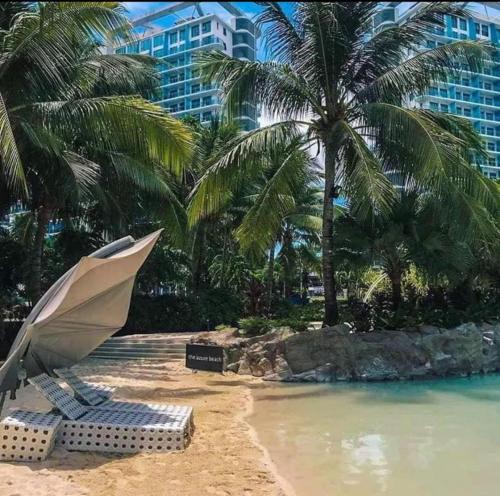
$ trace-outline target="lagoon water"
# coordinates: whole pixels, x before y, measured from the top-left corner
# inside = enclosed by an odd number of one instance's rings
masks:
[[[250,420],[282,476],[290,482],[299,496],[491,496],[500,493],[500,375],[473,378],[393,383],[313,385],[278,385],[255,390],[255,411]]]

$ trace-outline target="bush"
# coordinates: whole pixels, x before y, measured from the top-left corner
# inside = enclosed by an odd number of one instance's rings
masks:
[[[181,332],[186,331],[190,332],[214,329],[221,324],[235,325],[242,314],[243,309],[241,300],[235,294],[223,289],[212,289],[198,296],[166,295],[156,297],[134,294],[132,298],[129,316],[126,324],[119,334],[124,335],[134,333]]]
[[[240,332],[243,331],[244,336],[257,336],[265,334],[273,329],[283,327],[288,327],[295,332],[302,332],[307,331],[308,326],[308,322],[297,319],[268,319],[263,317],[256,316],[239,320],[239,326]]]
[[[238,324],[241,334],[241,330],[245,336],[255,336],[262,335],[270,331],[273,327],[272,323],[273,321],[263,317],[248,317],[250,318],[241,319]]]

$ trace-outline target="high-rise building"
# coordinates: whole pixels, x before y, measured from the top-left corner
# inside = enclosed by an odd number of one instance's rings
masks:
[[[208,122],[222,109],[218,88],[212,82],[203,82],[195,65],[195,55],[201,50],[220,50],[229,55],[239,59],[252,61],[256,59],[256,39],[258,35],[255,25],[244,13],[230,2],[168,2],[166,6],[138,18],[132,20],[136,35],[134,41],[125,45],[112,47],[115,53],[132,53],[153,55],[163,61],[158,67],[161,78],[161,90],[155,102],[167,109],[176,117],[191,115],[203,122]],[[238,117],[242,129],[249,130],[257,128],[257,113],[255,108],[248,103]]]
[[[465,63],[456,73],[450,73],[447,78],[432,85],[425,94],[418,97],[411,103],[422,108],[454,114],[468,119],[483,139],[488,153],[487,159],[478,156],[474,159],[486,176],[496,179],[500,177],[500,56],[495,54],[492,60],[485,63],[482,72],[471,72]],[[500,42],[500,19],[498,10],[500,2],[464,2],[467,6],[467,16],[461,17],[450,15],[444,16],[444,27],[428,30],[422,50],[433,48],[458,40],[485,40],[494,45],[498,46]],[[426,2],[383,2],[375,19],[375,32],[401,22],[418,12]]]

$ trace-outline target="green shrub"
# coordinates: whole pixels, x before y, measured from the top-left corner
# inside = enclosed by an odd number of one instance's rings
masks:
[[[191,295],[186,296],[180,295],[165,295],[157,297],[152,297],[144,295],[134,294],[132,298],[128,321],[119,334],[142,333],[172,332],[212,330],[222,323],[235,326],[243,311],[243,306],[239,297],[233,293],[222,289],[211,289],[197,296]]]
[[[240,332],[246,336],[255,336],[262,335],[276,328],[285,327],[289,327],[292,331],[299,332],[307,331],[308,326],[308,322],[298,319],[268,319],[263,317],[256,316],[239,320],[239,326]]]
[[[270,331],[273,327],[272,323],[273,321],[263,317],[250,317],[239,320],[238,326],[245,336],[255,336],[262,335]]]
[[[287,318],[289,319],[282,319],[270,321],[273,325],[273,327],[289,327],[292,331],[299,332],[303,332],[307,331],[309,322],[303,320],[297,319],[293,319]]]

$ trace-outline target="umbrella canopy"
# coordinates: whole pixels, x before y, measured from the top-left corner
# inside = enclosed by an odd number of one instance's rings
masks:
[[[0,392],[15,391],[24,378],[34,376],[43,372],[52,373],[54,368],[68,367],[80,361],[112,335],[122,328],[127,319],[132,291],[137,272],[151,251],[161,232],[161,229],[137,241],[129,236],[118,240],[83,258],[69,270],[45,293],[24,322],[12,346],[6,361],[0,369]]]

